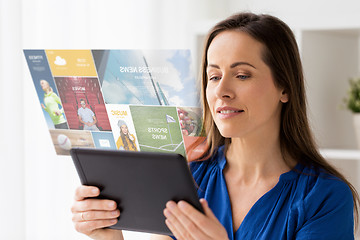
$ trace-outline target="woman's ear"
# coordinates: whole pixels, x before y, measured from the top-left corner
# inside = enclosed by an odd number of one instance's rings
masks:
[[[289,99],[288,95],[284,89],[281,94],[280,101],[283,103],[287,103]]]

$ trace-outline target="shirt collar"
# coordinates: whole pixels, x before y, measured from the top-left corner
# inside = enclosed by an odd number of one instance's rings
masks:
[[[302,164],[298,163],[294,168],[289,171],[282,174],[280,176],[279,180],[290,180],[297,176],[302,171],[304,167]],[[217,155],[218,153],[217,162],[218,166],[222,171],[226,165],[227,161],[225,156],[224,151],[225,146],[223,145],[219,147],[218,150]]]
[[[227,162],[225,156],[224,152],[224,148],[225,146],[223,145],[218,148],[218,153],[216,154],[220,154],[219,155],[217,159],[218,165],[221,170],[223,170]]]

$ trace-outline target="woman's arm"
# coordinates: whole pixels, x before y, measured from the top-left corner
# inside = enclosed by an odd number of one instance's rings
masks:
[[[61,106],[62,107],[57,109],[59,110],[56,110],[56,115],[60,115],[60,114],[64,113],[64,109],[63,109],[61,101],[59,97],[54,93],[53,92],[52,96],[57,104]]]

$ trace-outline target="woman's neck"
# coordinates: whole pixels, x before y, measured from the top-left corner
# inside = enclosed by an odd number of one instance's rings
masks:
[[[279,136],[277,134],[272,136],[264,136],[249,138],[251,137],[243,138],[232,138],[231,143],[226,153],[227,162],[226,173],[239,180],[249,183],[259,181],[260,179],[264,179],[278,177],[283,173],[288,171],[293,167],[287,165],[281,152]]]

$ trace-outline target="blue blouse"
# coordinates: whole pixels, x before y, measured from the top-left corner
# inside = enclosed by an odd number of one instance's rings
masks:
[[[337,178],[322,171],[299,164],[292,170],[281,175],[277,184],[254,204],[245,217],[239,228],[234,231],[233,227],[231,205],[223,170],[226,164],[226,160],[223,151],[223,147],[220,147],[216,155],[206,161],[190,163],[190,168],[197,184],[199,197],[207,200],[210,207],[218,219],[226,229],[230,240],[240,240],[272,239],[276,240],[285,239],[307,240],[311,239],[318,240],[324,239],[329,240],[354,239],[353,230],[354,223],[353,212],[353,202],[352,193],[347,184]]]

